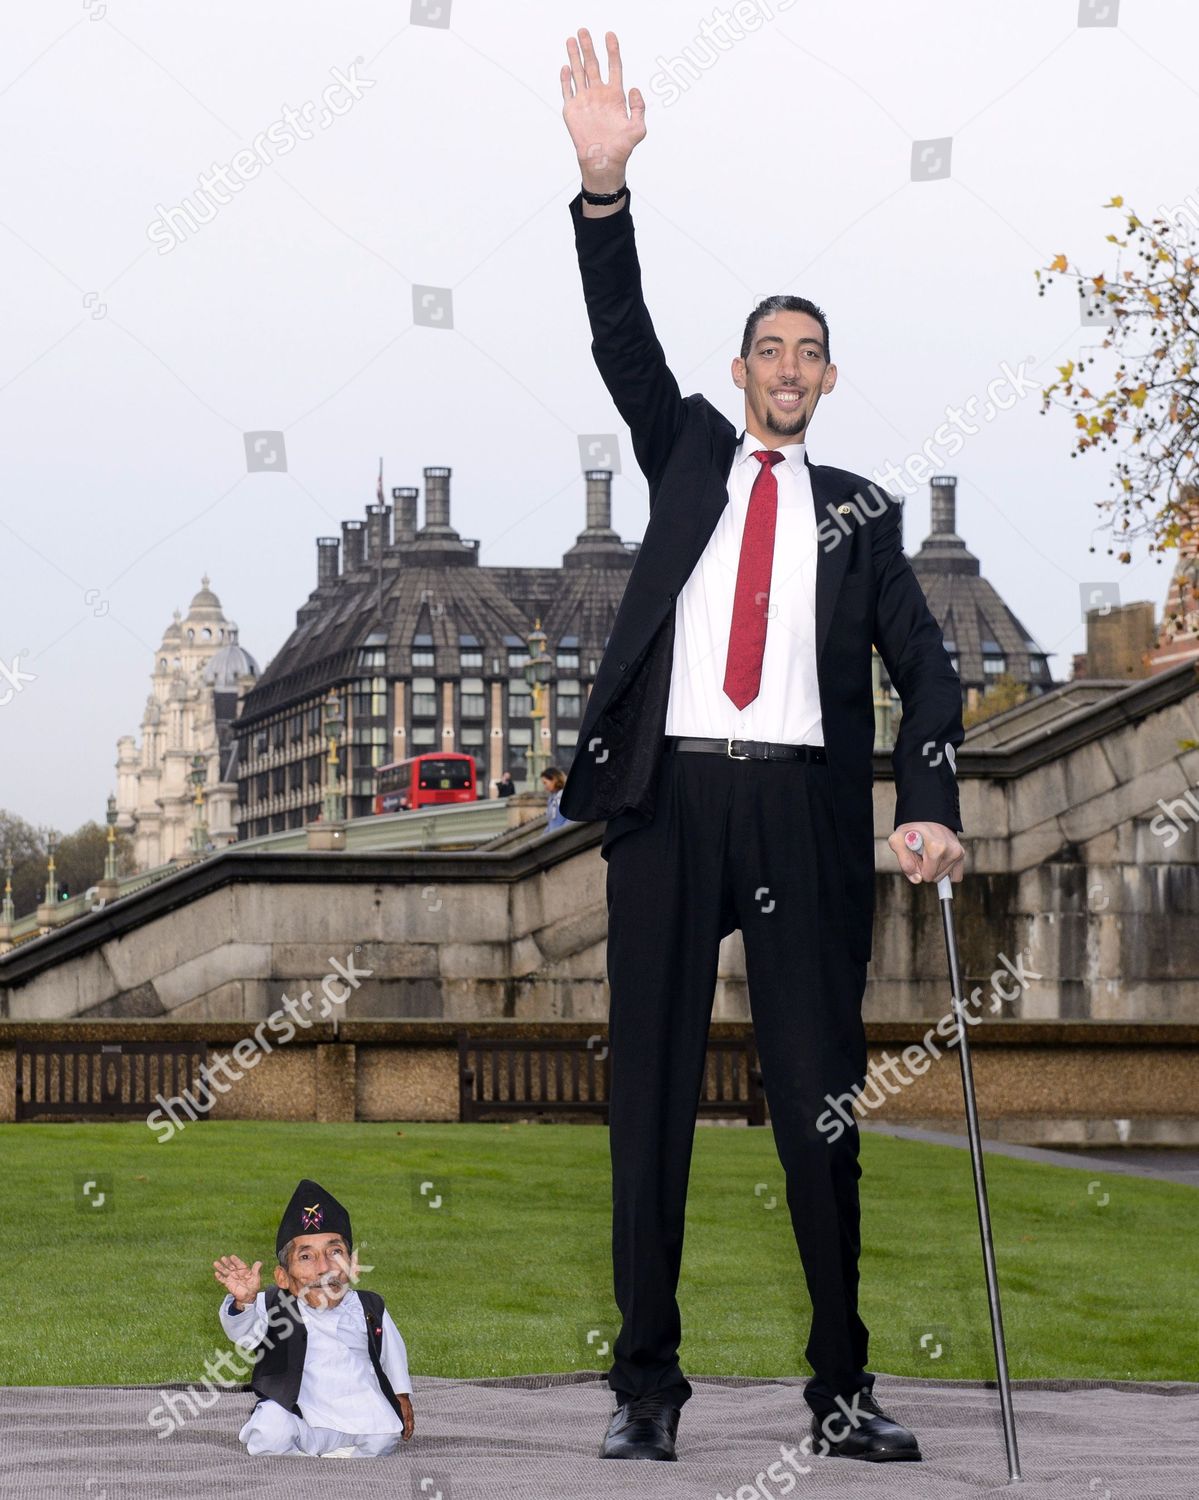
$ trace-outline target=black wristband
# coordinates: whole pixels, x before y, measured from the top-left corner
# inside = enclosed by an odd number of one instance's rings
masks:
[[[585,187],[581,185],[581,196],[585,202],[594,206],[609,206],[619,201],[627,193],[627,186],[622,186],[622,188],[614,193],[600,194],[589,192]]]

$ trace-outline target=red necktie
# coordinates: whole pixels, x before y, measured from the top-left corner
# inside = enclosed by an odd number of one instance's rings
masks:
[[[784,456],[777,451],[757,451],[752,455],[762,466],[752,488],[742,537],[723,690],[739,709],[744,709],[759,693],[767,623],[777,507],[777,482],[773,468]]]

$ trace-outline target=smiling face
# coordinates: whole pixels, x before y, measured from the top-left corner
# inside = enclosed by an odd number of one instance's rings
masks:
[[[337,1306],[351,1286],[352,1257],[342,1235],[326,1233],[300,1236],[289,1243],[286,1266],[278,1265],[274,1273],[276,1284],[317,1308]]]
[[[734,384],[745,393],[745,427],[772,448],[806,440],[806,431],[822,394],[830,393],[836,383],[837,367],[826,360],[824,332],[818,319],[804,312],[778,310],[760,318],[753,333],[748,354],[733,360],[732,369]]]

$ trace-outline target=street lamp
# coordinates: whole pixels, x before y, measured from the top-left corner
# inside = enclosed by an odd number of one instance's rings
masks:
[[[340,775],[339,746],[344,734],[345,726],[341,698],[332,687],[323,702],[324,731],[328,744],[326,763],[326,780],[323,804],[323,818],[326,823],[340,824],[344,818],[344,798]]]
[[[12,896],[13,859],[11,847],[5,850],[5,878],[3,902],[0,908],[0,926],[9,927],[15,919],[15,911]]]
[[[51,907],[56,904],[58,897],[58,887],[56,873],[55,855],[57,844],[57,837],[54,831],[50,830],[47,836],[47,881],[45,889],[45,905]]]
[[[111,793],[107,799],[106,815],[107,831],[107,842],[103,881],[115,883],[117,878],[116,865],[116,825],[118,814],[116,797]]]
[[[192,840],[192,851],[198,858],[204,855],[207,839],[207,830],[203,814],[204,785],[207,779],[207,772],[205,758],[197,752],[191,759],[190,779],[194,788],[194,816]]]
[[[548,757],[542,748],[542,722],[548,719],[546,686],[553,675],[553,662],[545,650],[547,638],[538,618],[532,631],[527,638],[528,660],[524,668],[524,674],[531,687],[532,701],[533,742],[529,757],[529,790],[536,790],[538,776]]]

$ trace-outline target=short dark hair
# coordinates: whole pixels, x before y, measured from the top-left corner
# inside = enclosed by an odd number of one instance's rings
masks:
[[[829,331],[827,319],[822,309],[808,299],[793,295],[777,294],[766,298],[757,305],[748,317],[745,327],[741,349],[741,359],[747,358],[757,333],[758,325],[762,319],[780,312],[795,312],[807,314],[819,323],[823,332],[825,361],[830,362],[829,341]]]

